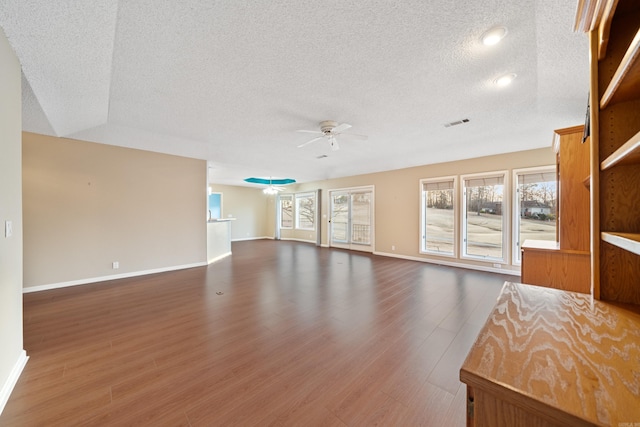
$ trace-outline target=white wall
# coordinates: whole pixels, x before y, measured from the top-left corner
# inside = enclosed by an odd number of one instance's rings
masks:
[[[23,255],[22,224],[21,143],[21,70],[20,65],[0,27],[0,412],[1,412],[23,366],[26,361],[26,357],[23,347],[22,306]],[[6,220],[11,221],[14,234],[10,237],[5,237],[4,229]]]

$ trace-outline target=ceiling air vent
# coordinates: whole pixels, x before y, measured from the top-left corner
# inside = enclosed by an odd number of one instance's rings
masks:
[[[468,119],[466,118],[464,119],[447,123],[443,126],[447,127],[451,127],[453,126],[462,124],[467,123],[471,120]]]

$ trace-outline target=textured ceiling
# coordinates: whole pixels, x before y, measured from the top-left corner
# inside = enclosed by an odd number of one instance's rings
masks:
[[[209,160],[211,182],[244,186],[244,177],[289,177],[303,182],[549,146],[553,129],[576,125],[584,120],[588,88],[588,38],[572,31],[576,2],[568,0],[402,0],[323,1],[315,0],[180,0],[100,0],[0,0],[0,23],[23,66],[23,128],[28,131],[199,158]],[[314,135],[295,132],[300,129],[317,130],[322,119],[352,124],[351,132],[370,136],[367,140],[339,138],[340,150],[333,152],[325,140],[297,148]],[[484,31],[499,24],[508,27],[508,36],[497,46],[485,47],[479,40]],[[512,85],[500,89],[492,81],[505,73],[518,74]],[[446,123],[467,118],[469,123],[445,128]]]

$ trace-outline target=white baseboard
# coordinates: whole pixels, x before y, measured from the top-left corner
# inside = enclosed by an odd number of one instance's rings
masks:
[[[232,255],[232,253],[230,250],[229,252],[222,254],[209,260],[208,259],[208,264],[211,264],[220,260],[227,257],[228,256]]]
[[[72,281],[27,287],[23,288],[23,293],[35,292],[54,289],[87,284],[111,280],[141,276],[145,275],[165,272],[185,269],[209,265],[205,262],[196,263],[148,270],[120,274],[89,278]]]
[[[309,240],[294,238],[281,238],[281,240],[286,241],[295,241],[305,243],[310,243],[315,245],[317,241],[313,240]]]
[[[26,350],[22,350],[9,376],[3,385],[0,391],[0,413],[1,415],[17,382],[29,358],[26,354]]]
[[[388,257],[404,259],[413,261],[417,261],[441,265],[475,270],[509,275],[518,276],[522,275],[520,270],[511,270],[479,265],[469,264],[452,261],[443,260],[401,255],[392,253],[380,252],[373,252],[374,255],[386,256]]]
[[[275,238],[273,237],[264,236],[262,237],[253,237],[241,238],[231,239],[231,242],[247,241],[254,240],[258,240],[269,239],[273,240]]]

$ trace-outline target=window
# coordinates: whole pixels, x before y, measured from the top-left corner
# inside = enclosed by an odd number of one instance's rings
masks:
[[[210,193],[208,197],[208,220],[218,219],[222,219],[222,193]]]
[[[556,241],[557,196],[555,167],[540,168],[514,171],[516,186],[515,190],[517,203],[515,205],[514,236],[514,263],[519,264],[521,260],[521,245],[526,239]]]
[[[463,229],[463,255],[467,257],[498,260],[504,262],[505,257],[504,248],[504,209],[503,202],[505,174],[501,173],[486,175],[479,175],[463,177],[464,188],[463,195],[464,204],[462,225]]]
[[[296,228],[306,230],[315,230],[315,222],[316,202],[315,193],[301,193],[295,195],[296,207],[296,212],[295,216],[296,220]]]
[[[280,228],[285,229],[293,229],[293,195],[279,195],[280,211]]]
[[[422,213],[421,217],[422,239],[421,251],[427,253],[450,256],[455,256],[455,191],[456,183],[454,177],[448,177],[431,180],[421,180],[422,202],[421,207]]]

